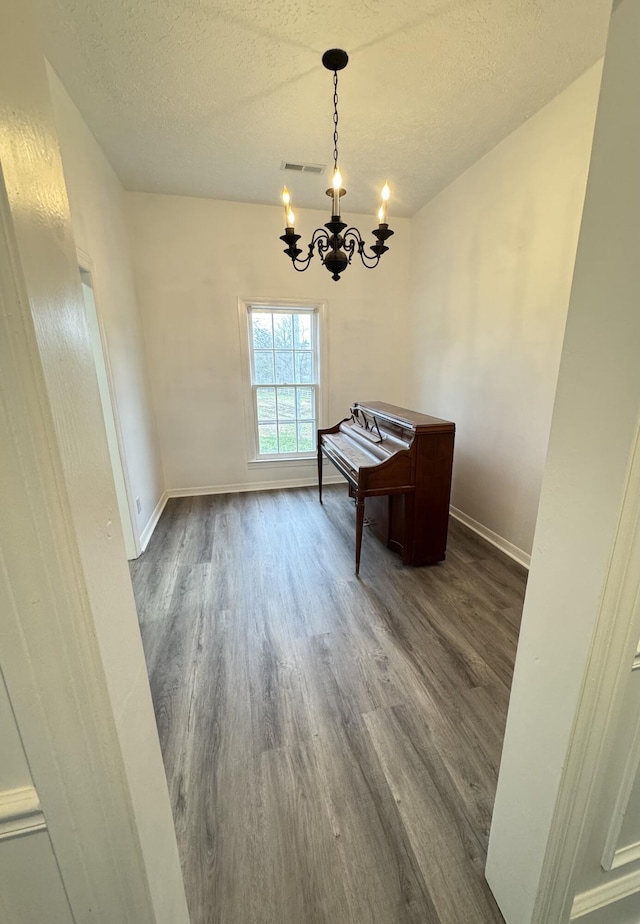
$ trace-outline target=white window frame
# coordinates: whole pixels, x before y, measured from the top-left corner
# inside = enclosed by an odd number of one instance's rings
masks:
[[[318,300],[299,299],[249,298],[238,298],[238,306],[243,388],[248,465],[290,465],[294,464],[310,466],[317,461],[317,449],[306,453],[272,454],[259,455],[258,428],[256,401],[256,385],[253,381],[251,338],[251,310],[258,309],[273,312],[279,309],[287,313],[297,310],[311,314],[314,320],[314,337],[317,380],[313,385],[316,391],[316,428],[326,427],[326,377],[327,355],[326,320],[326,303]]]

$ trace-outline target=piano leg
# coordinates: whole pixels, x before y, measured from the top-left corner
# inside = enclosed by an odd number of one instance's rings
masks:
[[[318,436],[318,478],[319,500],[320,504],[322,504],[322,477],[323,473],[322,452],[320,446],[320,439]]]
[[[355,574],[359,575],[360,556],[364,521],[364,517],[365,497],[358,495],[356,499],[356,540],[355,563]]]

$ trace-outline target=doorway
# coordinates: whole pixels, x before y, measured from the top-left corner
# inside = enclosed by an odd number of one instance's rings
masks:
[[[114,398],[107,351],[104,341],[102,329],[96,306],[92,274],[86,266],[80,265],[79,269],[87,324],[90,337],[110,458],[116,493],[118,510],[123,534],[126,554],[128,561],[137,558],[141,550],[135,526],[135,515],[121,445],[121,438],[118,424],[117,407]]]

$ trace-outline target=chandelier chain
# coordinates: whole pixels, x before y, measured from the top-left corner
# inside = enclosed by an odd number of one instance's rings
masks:
[[[334,76],[333,80],[334,84],[334,94],[333,98],[334,106],[334,116],[333,114],[334,131],[333,135],[334,141],[334,173],[338,168],[338,88],[338,78],[337,71],[334,71]]]

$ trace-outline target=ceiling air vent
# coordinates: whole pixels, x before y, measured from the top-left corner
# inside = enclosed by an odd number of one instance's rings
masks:
[[[323,174],[326,168],[326,165],[318,164],[312,164],[297,162],[284,161],[281,165],[281,169],[286,171],[303,172],[319,175]]]

